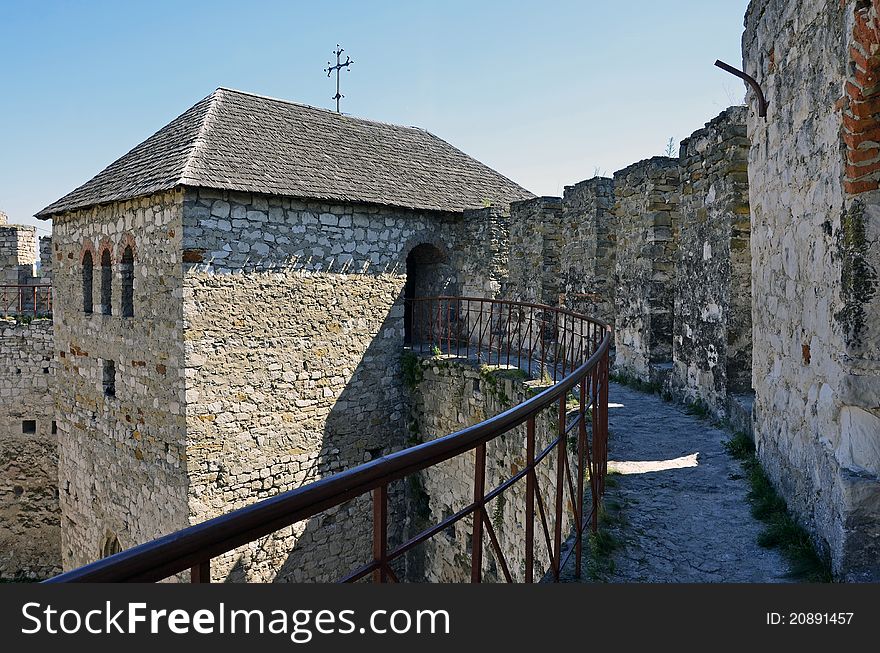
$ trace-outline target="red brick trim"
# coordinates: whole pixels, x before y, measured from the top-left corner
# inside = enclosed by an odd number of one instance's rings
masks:
[[[121,262],[126,247],[131,247],[132,254],[135,261],[138,257],[136,244],[134,236],[127,232],[122,235],[118,248],[118,255],[117,259]]]
[[[105,250],[109,252],[111,265],[113,265],[115,261],[113,249],[113,245],[110,239],[106,236],[101,239],[98,248],[98,258],[95,262],[95,266],[100,266],[103,255]]]
[[[844,183],[845,192],[851,195],[877,190],[880,186],[880,19],[880,0],[870,0],[856,3],[855,16],[850,55],[852,73],[845,85],[845,99],[842,120],[842,138],[847,150]]]
[[[93,267],[99,264],[98,258],[96,254],[95,248],[93,242],[89,239],[84,239],[82,245],[79,257],[80,264],[82,264],[86,253],[91,253]]]

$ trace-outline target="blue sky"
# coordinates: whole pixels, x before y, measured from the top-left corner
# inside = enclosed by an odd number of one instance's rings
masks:
[[[342,78],[343,111],[358,116],[423,127],[540,195],[560,195],[564,186],[663,152],[669,137],[681,140],[745,94],[742,82],[712,66],[717,57],[741,68],[740,40],[747,0],[543,1],[325,2],[309,1],[50,1],[0,0],[0,205],[12,222],[37,223],[30,215],[82,183],[220,85],[330,108],[335,84],[322,71],[338,41],[356,62]]]

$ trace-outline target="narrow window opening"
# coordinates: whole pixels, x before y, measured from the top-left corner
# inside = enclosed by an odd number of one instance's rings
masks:
[[[110,251],[106,248],[101,255],[101,312],[105,315],[112,315],[111,307],[112,293],[112,271]]]
[[[111,397],[115,397],[116,393],[116,375],[115,362],[111,360],[105,360],[103,364],[103,389],[105,396]]]
[[[32,434],[36,433],[36,420],[22,420],[22,433],[27,434]]]
[[[121,299],[122,305],[122,317],[134,317],[133,295],[134,273],[134,264],[133,251],[130,245],[124,249],[121,261],[120,268],[122,287],[122,295]]]
[[[89,314],[93,313],[93,261],[91,252],[86,252],[83,257],[82,268],[83,305],[84,313]]]
[[[101,557],[104,558],[111,556],[122,551],[122,548],[117,536],[114,534],[109,534],[105,537],[101,547]]]
[[[55,420],[54,419],[51,423],[51,434],[55,435],[56,433],[57,435],[57,424]]]

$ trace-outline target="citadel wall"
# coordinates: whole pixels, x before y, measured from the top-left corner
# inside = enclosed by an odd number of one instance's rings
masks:
[[[536,382],[527,380],[519,370],[485,366],[444,356],[412,359],[417,371],[411,391],[410,416],[410,444],[429,441],[478,423],[525,401],[543,388]],[[424,502],[410,502],[413,535],[423,528],[440,522],[473,502],[475,455],[472,451],[425,470],[418,475]],[[471,541],[472,517],[467,517],[421,545],[409,563],[410,578],[434,582],[469,582],[471,577]],[[514,582],[523,582],[525,575],[523,528],[525,522],[526,491],[524,478],[485,506]],[[525,467],[526,431],[523,425],[488,443],[486,463],[486,489],[499,486]],[[556,493],[556,453],[554,449],[536,469],[537,489],[547,506]],[[536,452],[542,451],[557,435],[556,407],[552,406],[536,416]],[[489,542],[489,537],[484,535],[483,582],[505,582],[503,571]],[[550,564],[544,537],[535,536],[535,579],[550,571]],[[565,511],[562,532],[566,537],[574,524],[570,511]],[[547,515],[549,532],[555,531],[554,513],[551,509]],[[576,469],[576,455],[571,454],[568,461]]]
[[[792,508],[831,557],[835,573],[847,580],[880,579],[880,300],[876,292],[879,255],[876,243],[880,231],[878,181],[876,54],[879,39],[876,2],[825,0],[769,0],[750,4],[742,46],[747,72],[759,79],[770,104],[766,120],[749,113],[749,179],[752,221],[755,436],[761,462]]]
[[[61,565],[60,526],[57,479],[57,442],[53,399],[50,393],[54,378],[52,321],[44,319],[28,322],[0,319],[0,580],[43,579],[58,573]]]
[[[35,268],[35,263],[38,259],[36,230],[34,226],[8,224],[4,221],[0,226],[0,284],[26,284],[34,276]]]
[[[409,251],[427,244],[444,260],[443,274],[420,292],[490,296],[501,286],[494,251],[506,251],[506,218],[489,208],[461,216],[414,212],[373,206],[335,205],[259,195],[189,190],[184,202],[183,278],[186,366],[186,416],[190,522],[195,523],[405,447],[407,398],[399,363],[404,343],[404,291]],[[253,580],[333,580],[369,559],[371,524],[370,496],[364,496],[236,551],[211,563],[214,577]],[[390,541],[398,541],[406,522],[403,484],[391,487]]]
[[[566,307],[612,323],[614,315],[614,243],[616,237],[611,210],[614,200],[612,179],[596,177],[565,188],[563,198],[543,197],[512,203],[511,208],[509,254],[506,258],[508,279],[505,288],[505,296],[514,300]]]
[[[673,395],[688,402],[700,402],[719,418],[738,417],[737,412],[745,412],[736,425],[742,430],[750,430],[750,409],[730,410],[730,402],[750,406],[752,353],[751,344],[751,263],[748,185],[748,142],[745,123],[747,107],[737,106],[726,110],[681,143],[681,185],[679,237],[675,260],[673,363],[670,385]]]
[[[671,370],[675,263],[679,224],[680,171],[678,158],[654,157],[622,169],[614,174],[614,224],[617,232],[615,263],[615,335],[616,355],[614,367],[616,373],[654,383],[662,382]]]
[[[54,336],[57,359],[55,396],[59,445],[59,490],[62,513],[62,550],[65,570],[188,526],[187,485],[188,468],[185,411],[181,250],[183,193],[176,191],[55,216],[53,227],[55,315]],[[121,260],[126,246],[133,247],[133,316],[122,315],[125,268]],[[94,263],[91,301],[84,305],[83,260],[88,253]],[[109,314],[103,297],[106,279],[110,282]],[[106,251],[110,265],[105,271],[100,264]]]
[[[60,570],[60,516],[57,487],[57,446],[53,396],[54,366],[53,323],[45,314],[46,292],[40,290],[38,319],[34,319],[33,295],[28,292],[19,293],[18,284],[29,285],[49,281],[47,272],[42,279],[34,277],[37,256],[35,227],[9,224],[5,215],[0,213],[0,284],[10,284],[0,289],[0,579],[44,579]]]

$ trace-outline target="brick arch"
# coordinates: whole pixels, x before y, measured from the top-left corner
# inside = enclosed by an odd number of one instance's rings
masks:
[[[100,262],[105,250],[109,252],[111,266],[116,261],[114,254],[114,249],[113,244],[109,237],[101,237],[97,250],[98,252],[98,258],[95,262],[96,265],[100,266]]]
[[[95,246],[93,242],[89,238],[84,238],[82,243],[81,250],[79,256],[79,261],[82,265],[86,253],[91,253],[93,265],[98,265],[98,259]]]
[[[844,186],[846,193],[852,195],[880,189],[880,149],[876,145],[880,140],[880,18],[880,0],[858,0],[855,5],[855,19],[849,53],[851,63],[849,76],[845,84],[845,91],[842,136],[846,147],[846,160]]]
[[[121,238],[117,248],[118,253],[117,260],[121,261],[126,247],[130,247],[131,249],[134,260],[136,261],[138,257],[136,242],[134,236],[128,232],[124,232]]]

